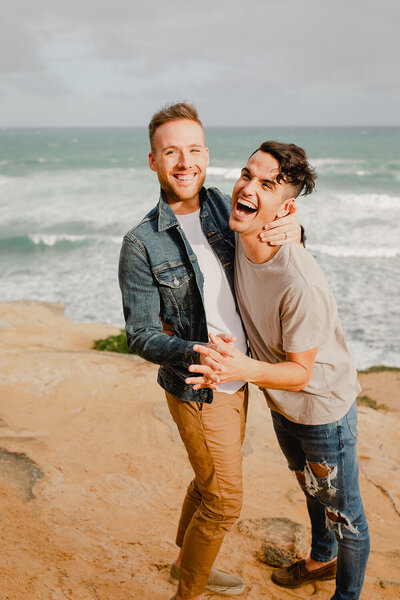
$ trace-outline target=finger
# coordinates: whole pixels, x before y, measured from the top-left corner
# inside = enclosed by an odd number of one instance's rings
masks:
[[[211,382],[207,384],[199,384],[193,385],[193,389],[195,390],[204,389],[211,389],[215,391],[218,391],[219,389],[217,385]]]
[[[199,345],[201,346],[196,345],[194,347],[193,345],[193,350],[204,356],[212,356],[216,357],[218,353],[215,349],[215,345]]]
[[[185,379],[185,383],[189,385],[202,385],[209,381],[207,377],[189,377]]]
[[[189,385],[203,385],[207,387],[211,385],[216,385],[220,382],[218,381],[213,381],[207,376],[202,376],[198,377],[189,377],[185,379],[185,383]]]
[[[278,245],[276,244],[282,245],[286,243],[299,242],[301,235],[301,229],[299,224],[291,225],[283,228],[284,231],[273,230],[270,232],[261,231],[259,235],[260,239],[264,242],[267,242],[271,244]]]
[[[228,357],[233,358],[234,356],[233,351],[223,342],[217,338],[213,338],[220,343],[217,344],[203,345],[200,346],[196,345],[192,348],[196,351],[201,355],[209,357],[222,364],[225,358]]]
[[[222,334],[218,334],[216,337],[221,339],[226,343],[232,343],[238,339],[234,336],[228,333],[220,333]]]
[[[219,376],[215,372],[212,368],[206,365],[190,365],[188,369],[190,372],[203,374],[205,376],[209,377],[209,379],[218,383],[220,382]]]
[[[268,242],[271,246],[274,246],[290,244],[296,242],[300,243],[301,239],[301,231],[300,226],[295,230],[291,230],[287,232],[285,237],[285,234],[278,234],[271,236]]]
[[[259,235],[261,240],[264,242],[273,243],[277,243],[284,244],[289,238],[289,234],[281,233],[267,233],[261,232]]]
[[[283,217],[278,218],[264,225],[263,229],[268,230],[279,229],[280,227],[285,228],[297,223],[297,218],[294,213],[291,213]]]
[[[234,357],[234,353],[233,352],[226,343],[222,341],[219,337],[212,335],[214,334],[209,334],[210,340],[214,343],[216,350],[224,356],[233,358]]]
[[[207,365],[213,369],[215,371],[221,371],[223,370],[223,366],[218,362],[209,357],[202,357],[201,362],[201,364],[203,364]]]
[[[206,359],[213,360],[215,364],[218,364],[218,368],[221,368],[221,364],[226,355],[218,351],[213,348],[205,346],[195,346],[192,348],[201,355],[200,360],[202,364],[207,364]]]

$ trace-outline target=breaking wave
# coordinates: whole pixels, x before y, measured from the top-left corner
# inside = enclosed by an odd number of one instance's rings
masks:
[[[367,248],[343,246],[332,246],[321,244],[307,244],[307,249],[315,253],[327,255],[335,257],[354,258],[352,257],[363,258],[394,258],[400,255],[400,248],[378,247]]]

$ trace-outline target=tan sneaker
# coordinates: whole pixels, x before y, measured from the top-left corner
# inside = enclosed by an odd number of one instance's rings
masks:
[[[273,571],[271,578],[274,583],[280,586],[290,588],[297,588],[311,581],[319,580],[320,581],[335,579],[336,575],[337,561],[334,562],[312,571],[308,571],[305,565],[305,559],[295,563],[289,567],[277,569],[278,570]]]
[[[242,593],[245,589],[245,584],[240,578],[213,568],[211,570],[209,579],[205,587],[208,590],[221,595],[237,595]],[[170,570],[169,579],[170,582],[178,586],[179,580],[179,569],[175,563],[173,563]]]

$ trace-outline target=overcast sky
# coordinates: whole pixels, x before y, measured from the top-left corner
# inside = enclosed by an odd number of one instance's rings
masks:
[[[166,102],[184,100],[195,102],[205,125],[400,125],[400,0],[205,0],[194,2],[169,0],[0,0],[0,126],[131,126],[146,125],[153,112]]]

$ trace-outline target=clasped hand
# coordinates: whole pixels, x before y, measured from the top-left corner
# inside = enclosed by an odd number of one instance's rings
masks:
[[[198,377],[190,377],[185,380],[186,383],[192,385],[194,390],[209,388],[218,391],[218,384],[239,380],[245,380],[246,376],[246,367],[251,359],[232,344],[236,339],[228,334],[220,334],[217,336],[209,334],[210,341],[205,345],[197,345],[192,348],[199,353],[200,359],[200,364],[194,364],[189,366],[189,371],[202,374]]]

